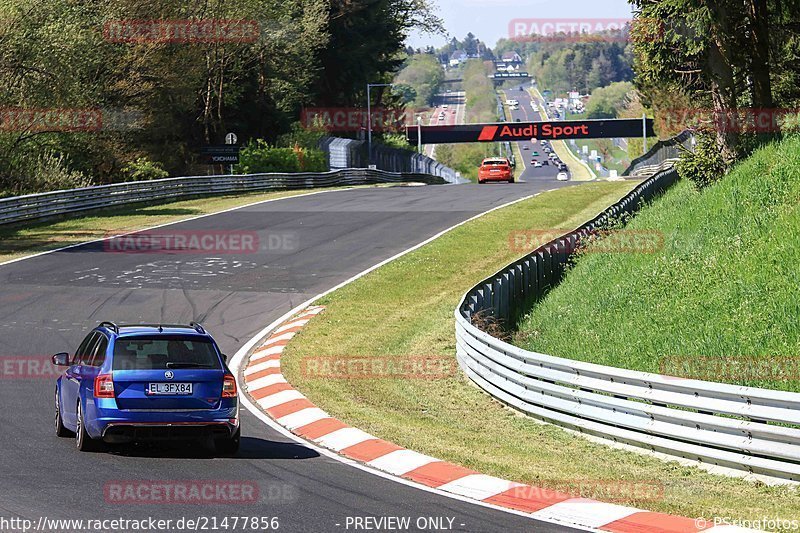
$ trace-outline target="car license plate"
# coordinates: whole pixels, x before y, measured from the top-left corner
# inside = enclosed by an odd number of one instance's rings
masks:
[[[148,395],[192,395],[193,391],[193,383],[149,383],[148,387],[146,391]]]
[[[502,172],[498,169],[494,169],[490,170],[490,173],[498,173]]]

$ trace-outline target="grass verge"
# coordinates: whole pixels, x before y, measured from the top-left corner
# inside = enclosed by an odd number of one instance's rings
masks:
[[[282,369],[290,382],[329,413],[354,426],[405,447],[491,475],[555,489],[576,485],[608,487],[621,481],[664,487],[657,498],[616,497],[615,503],[689,516],[728,516],[733,517],[796,516],[798,497],[791,489],[771,487],[716,476],[694,468],[596,444],[554,426],[539,424],[504,407],[476,388],[457,371],[443,379],[415,379],[411,376],[375,379],[336,379],[309,374],[307,360],[319,357],[411,360],[415,357],[447,358],[455,369],[453,310],[468,287],[515,259],[518,254],[509,248],[509,234],[516,230],[551,228],[573,228],[616,200],[634,186],[629,182],[597,182],[551,192],[494,212],[462,226],[329,295],[319,302],[328,307],[293,339],[283,356]],[[603,499],[602,490],[590,491],[587,496]]]
[[[294,190],[290,191],[277,191],[227,196],[194,198],[166,203],[150,204],[137,204],[97,210],[67,218],[6,227],[0,226],[0,263],[29,255],[101,238],[113,233],[122,233],[179,221],[201,215],[213,213],[265,200],[307,194],[309,190]]]
[[[522,324],[517,340],[521,346],[558,356],[651,372],[800,392],[800,270],[800,139],[796,138],[767,146],[750,157],[719,182],[699,192],[687,182],[679,183],[655,205],[642,210],[619,235],[652,234],[664,243],[652,253],[617,253],[613,246],[583,255],[561,285],[545,298]]]

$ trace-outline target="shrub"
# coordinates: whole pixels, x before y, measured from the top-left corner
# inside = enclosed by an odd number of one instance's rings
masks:
[[[327,155],[324,151],[316,149],[303,149],[304,158],[302,168],[304,172],[325,172],[329,170],[328,159]]]
[[[383,145],[393,148],[403,150],[412,151],[413,147],[409,144],[406,138],[405,134],[401,133],[383,133],[379,140]]]
[[[697,143],[693,151],[686,150],[682,155],[676,166],[680,176],[691,181],[697,189],[701,189],[722,178],[728,170],[728,165],[722,156],[714,136],[710,134],[696,134]]]
[[[68,163],[62,154],[58,154],[46,149],[43,153],[20,158],[12,175],[0,177],[0,189],[5,189],[7,194],[18,195],[84,187],[92,185],[92,180],[79,171],[70,169]]]
[[[134,161],[130,162],[123,166],[122,171],[124,176],[123,181],[145,181],[158,179],[162,179],[168,177],[168,172],[163,169],[160,163],[154,162],[145,157],[140,157]]]
[[[319,149],[302,148],[298,145],[292,148],[281,148],[270,146],[264,139],[258,139],[240,148],[240,163],[234,166],[234,172],[243,174],[281,172],[322,172],[328,170],[326,154]]]
[[[290,132],[280,135],[277,140],[276,146],[286,148],[290,148],[298,145],[302,148],[309,149],[317,149],[321,138],[328,133],[322,122],[318,120],[313,123],[304,125],[300,122],[291,123]]]

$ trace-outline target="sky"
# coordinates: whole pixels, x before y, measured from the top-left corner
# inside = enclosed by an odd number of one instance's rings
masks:
[[[509,37],[509,23],[514,19],[528,19],[529,23],[546,19],[602,21],[604,19],[626,19],[631,17],[631,7],[626,0],[428,0],[436,9],[437,15],[442,18],[449,37],[423,34],[419,32],[412,33],[406,43],[415,48],[431,45],[438,47],[443,46],[454,35],[461,41],[469,31],[492,48],[500,37]]]

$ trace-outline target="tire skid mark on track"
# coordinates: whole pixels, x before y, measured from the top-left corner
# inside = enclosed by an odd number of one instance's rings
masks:
[[[323,311],[325,307],[311,305],[281,324],[245,358],[243,374],[245,378],[244,389],[263,412],[294,434],[367,466],[426,486],[480,502],[527,513],[531,517],[570,526],[622,533],[649,531],[668,533],[707,531],[715,528],[700,527],[694,519],[653,512],[577,497],[549,489],[539,488],[490,476],[401,447],[343,423],[316,406],[289,384],[280,372],[280,356],[289,341],[306,324]],[[269,349],[269,370],[275,372],[264,378],[246,379],[263,371],[265,358],[259,356]]]

